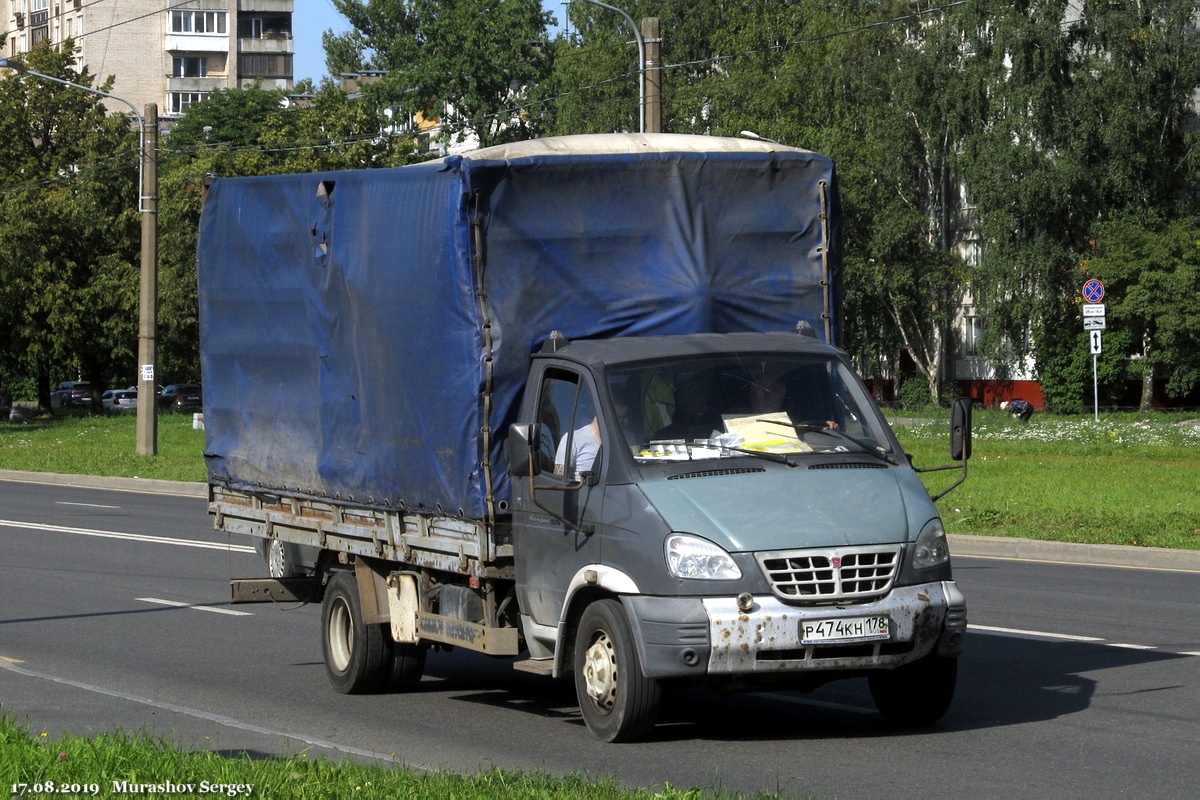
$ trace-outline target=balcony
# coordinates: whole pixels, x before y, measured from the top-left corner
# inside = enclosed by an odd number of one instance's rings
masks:
[[[239,0],[237,7],[239,14],[256,13],[283,13],[290,14],[294,12],[294,4],[293,0]]]
[[[193,77],[179,77],[167,76],[167,92],[196,92],[207,93],[227,87],[227,76]]]
[[[165,38],[165,49],[169,52],[229,52],[230,44],[229,34],[220,33],[169,33]]]
[[[289,54],[294,52],[294,41],[290,33],[271,31],[264,31],[262,38],[242,38],[238,40],[238,49],[241,54]]]

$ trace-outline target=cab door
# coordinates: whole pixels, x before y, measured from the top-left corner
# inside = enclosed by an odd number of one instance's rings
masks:
[[[566,599],[568,586],[573,576],[585,565],[600,563],[601,537],[599,531],[603,493],[603,444],[605,437],[596,395],[588,374],[563,366],[549,366],[543,371],[537,386],[534,445],[535,476],[518,478],[513,484],[514,510],[514,557],[520,608],[539,625],[557,625]]]

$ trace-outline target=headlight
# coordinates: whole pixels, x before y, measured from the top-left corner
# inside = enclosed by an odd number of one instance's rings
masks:
[[[943,525],[940,519],[935,518],[925,525],[913,548],[912,563],[913,568],[920,570],[928,569],[948,563],[950,559],[948,545]]]
[[[739,580],[742,576],[741,571],[730,555],[722,548],[704,539],[689,534],[671,534],[665,541],[665,554],[669,573],[678,578],[709,580]]]

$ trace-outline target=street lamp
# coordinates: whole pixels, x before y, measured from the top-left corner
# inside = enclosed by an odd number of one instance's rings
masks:
[[[782,145],[780,142],[760,135],[753,131],[747,130],[740,131],[740,136],[753,140]]]
[[[140,366],[138,388],[137,429],[137,454],[154,455],[157,451],[157,427],[155,383],[157,308],[157,175],[156,162],[148,156],[157,146],[157,104],[147,104],[144,117],[129,100],[100,90],[32,70],[20,63],[0,56],[0,69],[7,68],[44,80],[54,82],[118,101],[128,106],[139,125],[139,209],[141,216],[141,261],[138,357]]]
[[[644,134],[646,126],[646,77],[645,66],[646,62],[645,41],[639,28],[628,14],[622,10],[599,0],[583,0],[619,14],[628,22],[634,33],[639,50],[639,132]]]

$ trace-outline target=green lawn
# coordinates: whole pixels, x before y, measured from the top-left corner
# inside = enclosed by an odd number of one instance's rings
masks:
[[[1008,536],[1057,541],[1200,549],[1200,426],[1182,418],[1129,415],[1076,419],[1037,415],[1026,425],[998,412],[979,412],[975,417],[973,453],[966,482],[938,502],[949,533]],[[941,421],[895,427],[898,437],[919,467],[948,463],[948,423]],[[935,491],[950,484],[957,472],[925,474],[926,485]]]

